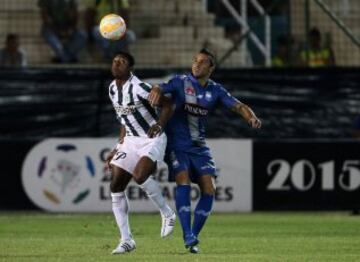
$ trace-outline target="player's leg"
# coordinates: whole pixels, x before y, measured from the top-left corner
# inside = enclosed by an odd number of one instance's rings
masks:
[[[194,218],[193,222],[192,231],[197,238],[199,234],[211,212],[213,204],[215,192],[215,188],[214,177],[213,175],[203,175],[198,178],[198,183],[201,193],[201,195],[195,209],[194,214]]]
[[[191,166],[195,173],[194,178],[199,186],[201,193],[199,200],[194,211],[194,218],[192,227],[192,231],[196,238],[198,238],[199,234],[211,212],[215,193],[215,186],[214,179],[216,176],[216,169],[215,164],[211,156],[207,153],[203,155],[191,155],[190,162],[191,162]],[[190,252],[197,253],[199,249],[194,249],[190,248]]]
[[[163,195],[160,187],[157,181],[152,178],[151,174],[156,171],[156,164],[153,160],[146,156],[142,156],[136,165],[133,174],[134,179],[139,185],[146,193],[160,211],[161,212],[162,220],[161,237],[165,237],[172,233],[173,229],[174,229],[176,216],[174,211],[170,207],[167,203]]]
[[[189,158],[187,153],[181,151],[169,150],[166,154],[165,161],[167,163],[169,171],[169,182],[176,182],[175,198],[175,202],[178,215],[181,224],[185,246],[187,247],[198,244],[198,241],[192,233],[191,228],[191,191],[189,169]]]
[[[116,249],[113,250],[112,254],[120,254],[132,251],[137,247],[132,237],[131,231],[130,229],[128,213],[129,213],[129,205],[125,190],[132,177],[131,174],[119,167],[112,165],[112,177],[110,185],[112,202],[112,210],[120,233],[121,239],[119,244]]]
[[[191,228],[191,187],[190,183],[189,174],[187,170],[183,170],[176,173],[175,180],[177,185],[176,188],[176,192],[175,199],[178,216],[180,220],[183,232],[183,236],[186,248],[197,245],[199,240],[193,235]]]

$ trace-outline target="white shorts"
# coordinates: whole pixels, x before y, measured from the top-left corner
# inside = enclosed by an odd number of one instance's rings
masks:
[[[158,161],[163,161],[166,147],[167,139],[165,132],[159,136],[154,138],[141,137],[131,136],[126,136],[123,143],[118,148],[117,152],[112,159],[110,163],[121,168],[130,173],[133,174],[135,168],[137,164],[141,157],[146,156],[155,162]]]

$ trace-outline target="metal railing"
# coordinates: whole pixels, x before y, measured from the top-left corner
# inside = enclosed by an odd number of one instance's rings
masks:
[[[360,39],[357,37],[355,35],[350,28],[346,26],[344,22],[332,11],[330,9],[328,5],[326,4],[321,0],[315,0],[315,1],[318,5],[332,20],[345,34],[353,43],[359,47],[360,47]]]
[[[257,0],[249,0],[249,1],[257,11],[265,20],[265,43],[262,43],[258,36],[252,31],[247,21],[247,0],[242,0],[242,6],[241,10],[242,14],[239,13],[228,0],[220,0],[236,21],[242,28],[243,32],[240,38],[242,42],[242,40],[248,37],[252,40],[255,45],[265,58],[265,64],[267,67],[271,66],[271,21],[270,16],[266,13],[264,8],[261,6]],[[223,62],[230,54],[228,51],[225,56],[220,59],[220,62]],[[236,47],[241,42],[235,44]]]

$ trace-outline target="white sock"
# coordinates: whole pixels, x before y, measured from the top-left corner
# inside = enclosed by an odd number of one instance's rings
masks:
[[[158,208],[162,214],[166,217],[167,217],[171,216],[174,212],[173,211],[168,205],[165,200],[165,199],[162,194],[159,184],[150,176],[143,184],[139,185],[141,189],[145,191],[149,197]]]
[[[119,192],[117,193],[111,193],[112,203],[112,210],[116,220],[117,225],[119,229],[121,237],[121,240],[125,240],[132,239],[128,216],[129,206],[128,200],[125,192]]]

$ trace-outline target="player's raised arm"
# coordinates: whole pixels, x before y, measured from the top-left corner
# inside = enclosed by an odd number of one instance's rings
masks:
[[[111,167],[110,163],[113,157],[116,153],[119,148],[119,144],[122,144],[125,136],[126,134],[126,130],[124,125],[121,125],[119,134],[119,138],[118,142],[114,147],[111,152],[107,155],[106,160],[107,161],[105,161],[109,169],[111,169]]]
[[[167,83],[163,83],[159,85],[153,85],[150,93],[148,97],[149,103],[153,106],[157,106],[159,105],[162,94],[164,94],[168,97],[171,97],[177,93],[180,88],[182,88],[183,84],[180,76],[173,76]]]
[[[231,111],[241,115],[250,126],[250,127],[254,128],[258,128],[257,129],[261,127],[261,121],[257,117],[250,107],[243,103],[239,101],[237,101],[235,105],[231,108]]]
[[[119,143],[122,144],[124,140],[124,138],[126,135],[126,130],[124,125],[121,125],[119,137]]]
[[[261,126],[261,122],[257,117],[251,108],[247,105],[241,102],[236,98],[226,91],[226,89],[221,86],[220,88],[219,86],[219,93],[220,93],[219,97],[222,104],[229,109],[234,112],[242,116],[247,123],[248,123],[250,127],[255,128],[260,128]]]
[[[162,132],[164,127],[173,114],[175,108],[171,100],[163,95],[162,96],[160,91],[160,96],[157,103],[161,108],[161,112],[158,119],[157,123],[150,127],[150,128],[147,134],[151,138],[152,138],[158,135]],[[150,96],[151,92],[149,95]],[[150,102],[149,98],[148,99]]]
[[[153,85],[150,93],[148,97],[148,100],[151,105],[151,106],[155,106],[159,105],[162,94],[162,88],[158,85]]]

